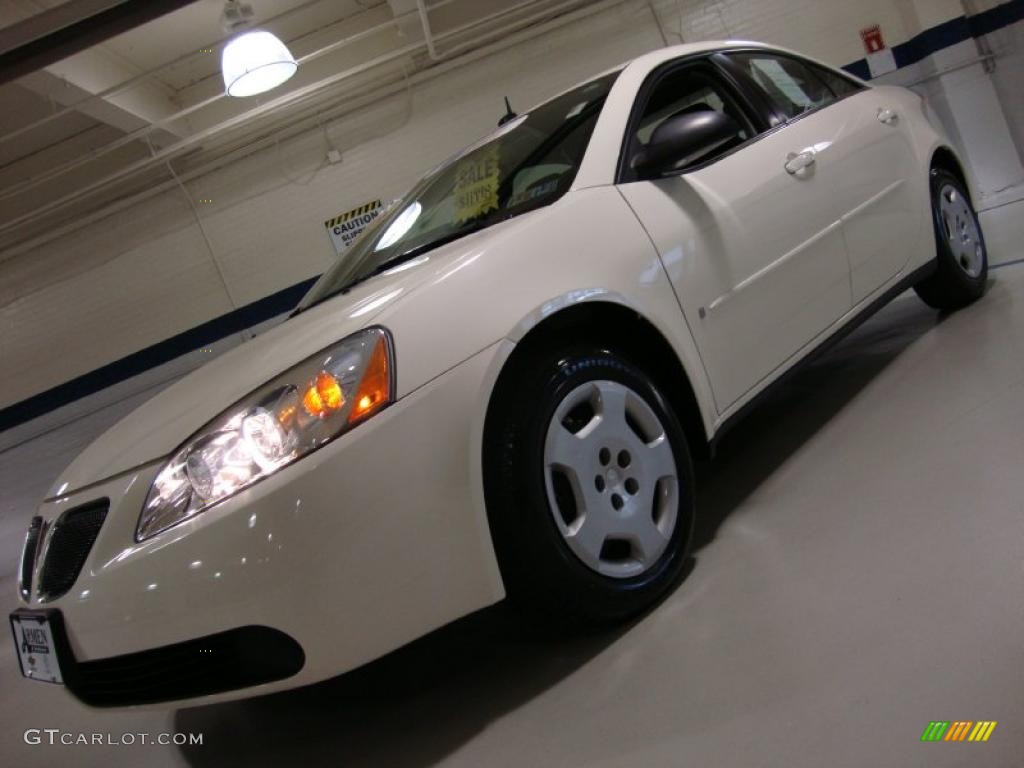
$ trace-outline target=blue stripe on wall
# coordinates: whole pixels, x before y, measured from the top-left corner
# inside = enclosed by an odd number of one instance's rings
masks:
[[[286,312],[294,307],[317,278],[310,278],[146,348],[0,410],[0,432],[13,427],[111,386]],[[892,48],[897,67],[909,66],[938,51],[974,37],[990,33],[1024,19],[1024,0],[1009,0],[999,6],[971,17],[959,17],[933,27]],[[865,80],[870,79],[870,72],[865,58],[842,67],[847,71]]]
[[[971,38],[971,29],[965,17],[959,17],[937,25],[892,48],[894,58],[898,68],[906,67],[920,61],[932,53],[957,44]],[[861,59],[842,68],[866,81],[871,78],[867,60]],[[1013,0],[1013,2],[1020,2],[1024,0]]]
[[[1024,19],[1024,0],[1008,0],[1008,1],[986,12],[970,17],[968,21],[973,37],[990,33]]]
[[[970,17],[959,17],[939,24],[892,48],[895,61],[899,68],[909,66],[940,50],[947,48],[969,39],[990,33],[1024,19],[1024,0],[1006,0],[1008,1],[989,10]],[[842,67],[847,71],[856,76],[866,80],[870,79],[870,72],[866,59],[861,59]]]
[[[0,431],[13,427],[170,361],[291,310],[314,283],[316,278],[311,278],[237,309],[82,375],[6,408],[0,410]]]

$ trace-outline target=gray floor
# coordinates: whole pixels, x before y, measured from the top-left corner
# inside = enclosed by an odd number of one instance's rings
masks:
[[[175,711],[95,712],[75,703],[56,688],[19,680],[9,634],[0,632],[0,762],[23,767],[73,759],[77,765],[245,765],[314,764],[384,766],[454,765],[471,766],[1024,766],[1024,264],[996,269],[988,297],[968,310],[940,318],[910,295],[903,296],[798,378],[726,439],[720,461],[702,471],[697,546],[690,576],[659,608],[627,629],[590,638],[553,638],[524,629],[501,607],[472,616],[355,673],[303,690],[246,702]],[[35,501],[70,455],[120,409],[115,407],[0,455],[0,593],[13,608],[16,552]],[[25,745],[25,728],[56,728],[71,732],[202,732],[201,748]],[[921,743],[921,732],[932,719],[998,721],[989,743]]]

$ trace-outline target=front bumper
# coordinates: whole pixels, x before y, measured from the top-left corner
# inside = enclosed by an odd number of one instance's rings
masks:
[[[53,639],[53,650],[60,664],[62,681],[77,698],[90,705],[100,707],[148,704],[170,700],[183,700],[247,688],[292,677],[302,669],[305,655],[297,642],[283,633],[266,627],[242,627],[187,641],[129,654],[83,662],[76,659],[70,648],[62,614],[56,608],[37,613],[20,608],[12,614],[12,620],[20,614],[32,617],[44,615]]]
[[[38,513],[49,523],[67,510],[107,497],[110,509],[75,584],[63,596],[46,602],[35,587],[48,551],[44,533],[27,607],[60,610],[73,664],[113,663],[120,657],[205,638],[246,627],[264,627],[294,639],[305,658],[300,670],[281,680],[185,699],[190,702],[234,698],[312,683],[362,665],[458,617],[502,599],[503,593],[482,502],[479,450],[488,379],[506,348],[497,343],[412,393],[356,429],[213,508],[140,544],[134,541],[135,526],[146,495],[162,461],[44,503]],[[173,690],[156,691],[147,701],[182,700]],[[138,702],[107,700],[106,705]]]

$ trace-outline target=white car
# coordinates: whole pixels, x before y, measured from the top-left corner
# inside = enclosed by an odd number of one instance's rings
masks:
[[[981,296],[987,277],[986,253],[965,168],[918,96],[897,87],[875,87],[793,52],[742,42],[690,44],[649,53],[518,116],[506,115],[500,129],[432,171],[316,284],[287,321],[175,383],[92,443],[57,480],[31,524],[20,573],[22,606],[11,615],[24,674],[63,684],[84,703],[100,706],[227,699],[308,684],[355,668],[440,626],[506,597],[560,620],[588,623],[618,622],[652,605],[680,578],[695,516],[693,460],[711,456],[716,439],[774,383],[909,285],[934,308],[953,309]]]

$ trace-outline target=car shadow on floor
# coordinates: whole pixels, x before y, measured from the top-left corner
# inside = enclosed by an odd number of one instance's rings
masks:
[[[181,748],[184,757],[192,766],[263,765],[322,763],[345,766],[422,766],[435,764],[457,750],[507,712],[513,711],[558,684],[628,632],[629,626],[583,636],[565,636],[525,624],[509,606],[497,605],[466,617],[357,670],[313,686],[255,699],[179,710],[175,715],[175,731],[204,734],[203,746]],[[901,351],[940,321],[936,314],[914,301],[900,301],[888,308],[795,377],[741,423],[722,442],[717,460],[698,472],[699,511],[694,550],[696,554],[713,539],[719,527],[772,472],[879,374]]]
[[[912,294],[908,293],[880,311],[833,348],[826,351],[763,400],[755,409],[723,437],[713,461],[697,466],[698,513],[692,546],[697,552],[713,540],[719,527],[756,488],[862,391],[905,349],[948,316],[929,309]]]
[[[175,731],[204,734],[203,746],[181,748],[185,759],[194,766],[331,764],[341,766],[422,766],[436,763],[468,741],[503,714],[524,704],[572,673],[627,631],[629,626],[587,635],[566,635],[530,625],[504,603],[471,614],[361,668],[322,683],[257,699],[179,710],[175,715]]]

